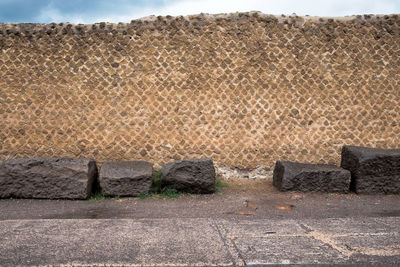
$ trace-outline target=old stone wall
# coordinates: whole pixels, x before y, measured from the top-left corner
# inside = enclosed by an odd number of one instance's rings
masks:
[[[316,163],[339,163],[340,151],[343,144],[390,148],[400,147],[400,15],[328,18],[271,16],[258,13],[239,13],[226,15],[202,15],[183,17],[151,17],[124,24],[101,23],[89,25],[53,24],[0,24],[0,158],[41,156],[46,157],[90,157],[100,161],[118,159],[144,159],[160,165],[173,159],[211,157],[220,166],[254,169],[259,166],[272,167],[277,159]]]

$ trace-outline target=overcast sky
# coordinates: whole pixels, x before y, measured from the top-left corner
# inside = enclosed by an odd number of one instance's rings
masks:
[[[147,0],[34,0],[0,0],[0,22],[6,23],[13,22],[37,22],[41,23],[60,22],[82,23],[107,22],[129,22],[130,20],[151,15],[185,15],[202,13],[221,13],[255,11],[260,11],[267,14],[284,14],[289,15],[293,13],[300,15],[325,16],[342,16],[358,14],[387,14],[400,13],[400,0],[263,0]]]

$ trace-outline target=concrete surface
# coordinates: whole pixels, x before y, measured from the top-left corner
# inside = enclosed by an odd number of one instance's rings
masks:
[[[388,217],[386,218],[366,218],[361,221],[348,218],[344,219],[302,220],[261,220],[189,219],[107,219],[33,220],[6,220],[0,222],[0,260],[2,266],[61,265],[114,265],[137,266],[218,266],[288,264],[375,264],[395,265],[400,263],[400,217]]]
[[[139,199],[135,198],[105,199],[97,201],[39,200],[24,200],[20,199],[0,200],[0,266],[41,266],[45,265],[86,266],[246,266],[311,266],[400,266],[400,196],[358,196],[354,194],[314,194],[280,193],[269,184],[256,182],[252,185],[230,185],[222,190],[222,194],[196,196],[186,195],[176,199]]]

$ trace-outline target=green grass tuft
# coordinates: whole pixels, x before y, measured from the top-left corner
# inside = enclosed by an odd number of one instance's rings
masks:
[[[141,194],[138,196],[137,197],[137,198],[142,199],[149,199],[154,198],[156,194],[148,193],[150,194]]]
[[[162,176],[161,170],[158,170],[154,172],[153,176],[153,180],[151,189],[151,193],[160,193],[162,190],[162,188],[161,176]]]
[[[163,188],[161,192],[161,195],[165,198],[175,199],[179,198],[182,193],[175,189],[171,188]]]
[[[105,199],[105,196],[99,192],[95,192],[97,193],[92,194],[88,200],[90,202],[94,202],[99,201]]]
[[[221,193],[222,189],[222,188],[227,187],[228,187],[228,183],[223,182],[222,179],[223,181],[222,177],[218,176],[216,178],[216,193]]]
[[[161,177],[162,175],[160,170],[156,170],[153,175],[153,180],[151,189],[149,193],[147,194],[142,194],[137,197],[140,199],[149,199],[153,198],[164,199],[176,199],[180,197],[183,193],[175,189],[162,186],[162,181]]]
[[[95,192],[97,193],[93,193],[87,201],[90,202],[95,202],[100,201],[106,199],[111,199],[118,200],[120,199],[120,195],[119,197],[118,195],[113,197],[109,196],[105,196],[100,192]]]
[[[171,188],[164,188],[160,191],[162,192],[156,193],[142,194],[137,197],[140,199],[177,199],[182,195],[185,193],[180,192],[175,189]]]

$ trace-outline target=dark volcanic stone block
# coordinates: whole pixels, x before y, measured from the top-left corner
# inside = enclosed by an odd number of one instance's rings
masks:
[[[273,184],[281,191],[287,191],[318,192],[345,193],[349,192],[351,176],[350,172],[334,165],[310,164],[282,161],[277,161],[275,167],[273,175]]]
[[[180,191],[191,193],[198,193],[202,194],[207,193],[215,193],[215,187],[216,177],[215,170],[212,159],[186,159],[169,163],[163,166],[161,170],[162,174],[162,186],[167,186],[167,187],[176,189]]]
[[[104,195],[109,196],[136,196],[149,193],[152,184],[153,166],[152,164],[144,161],[118,161],[116,162],[106,162],[101,167],[99,179],[101,190]]]
[[[85,199],[89,197],[91,193],[93,184],[97,176],[97,167],[95,161],[90,159],[46,158],[31,158],[29,159],[15,159],[5,160],[0,166],[0,198],[8,198],[12,197],[19,198],[34,198],[57,199]]]
[[[351,171],[352,178],[351,189],[357,193],[386,194],[400,194],[400,149],[381,149],[351,146],[343,146],[342,153],[341,167]]]

